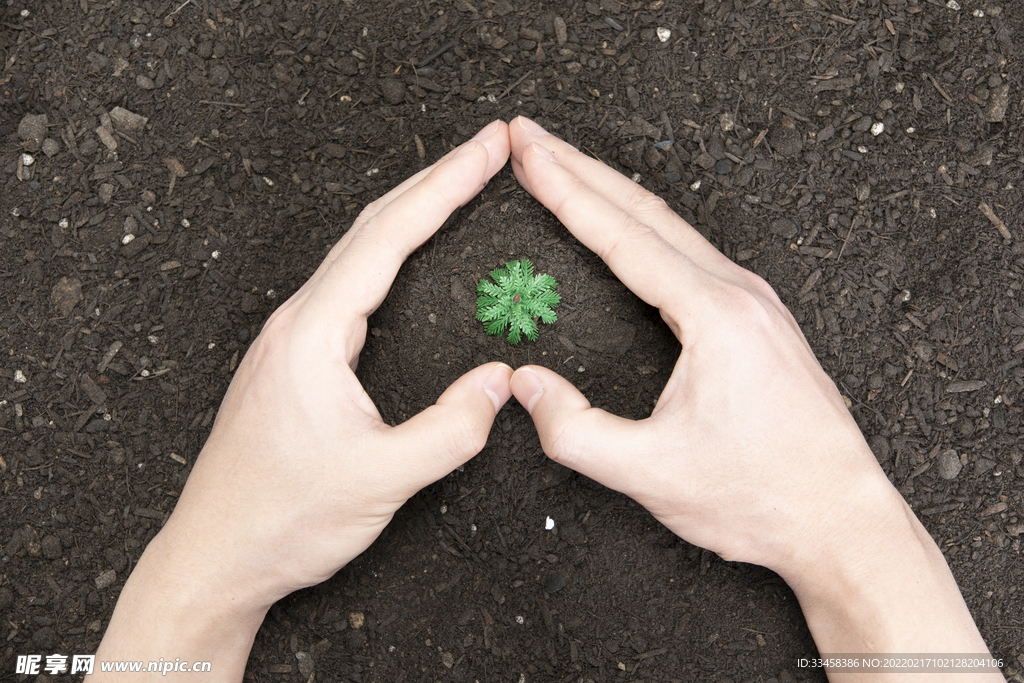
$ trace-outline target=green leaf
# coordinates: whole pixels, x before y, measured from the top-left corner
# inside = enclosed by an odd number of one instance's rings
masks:
[[[534,275],[534,266],[528,259],[505,262],[504,267],[494,269],[489,273],[493,281],[481,280],[477,287],[477,319],[484,323],[485,333],[499,337],[508,329],[507,341],[516,345],[524,336],[533,342],[538,336],[537,319],[549,324],[558,320],[554,309],[562,299],[556,292],[557,282],[553,277],[547,274]]]

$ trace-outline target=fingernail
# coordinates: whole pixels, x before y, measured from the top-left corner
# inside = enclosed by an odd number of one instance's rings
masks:
[[[557,163],[557,160],[551,152],[540,144],[535,142],[531,145],[535,153],[545,160],[549,162],[553,162]]]
[[[539,135],[548,135],[549,133],[542,127],[534,121],[523,116],[519,116],[517,120],[522,128],[528,132]]]
[[[499,125],[499,121],[495,121],[482,128],[471,140],[481,141],[485,140],[495,133]]]
[[[484,391],[491,400],[494,406],[496,415],[499,412],[511,394],[507,372],[508,366],[501,364],[494,369],[485,380],[484,387]]]
[[[476,148],[478,143],[474,140],[470,140],[462,146],[462,148],[458,150],[452,158],[457,158],[465,154],[471,150]]]
[[[532,414],[532,410],[540,397],[544,391],[543,385],[538,375],[531,370],[523,368],[516,371],[516,374],[520,374],[522,379],[519,385],[525,389],[525,394],[522,398],[517,396],[521,403],[525,400],[525,406],[528,412]]]

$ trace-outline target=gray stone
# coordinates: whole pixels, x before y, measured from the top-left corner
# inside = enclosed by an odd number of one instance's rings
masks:
[[[100,140],[109,151],[116,151],[118,144],[116,139],[113,135],[113,131],[101,126],[96,128],[95,131]]]
[[[150,78],[141,74],[136,77],[136,83],[138,87],[144,90],[153,90],[156,86],[154,81]]]
[[[141,133],[148,121],[148,118],[135,113],[118,106],[112,109],[109,114],[111,121],[116,128],[128,134],[136,134]]]
[[[556,16],[553,21],[553,24],[556,36],[556,40],[559,45],[565,45],[567,41],[567,27],[566,23],[562,17]]]
[[[102,590],[112,585],[116,581],[117,575],[116,571],[112,569],[100,573],[94,580],[97,589]]]
[[[937,458],[938,472],[939,476],[945,480],[952,480],[956,478],[962,469],[962,465],[956,451],[951,448],[940,453]]]
[[[60,151],[61,146],[59,142],[52,138],[45,138],[42,143],[42,150],[47,157],[52,157]]]
[[[315,668],[315,663],[308,653],[300,651],[295,654],[298,665],[299,672],[304,679],[309,680],[313,675]]]
[[[103,183],[99,189],[99,197],[102,203],[106,204],[110,202],[113,196],[115,189],[115,185],[108,183]]]
[[[58,313],[63,317],[67,317],[83,297],[81,279],[63,277],[52,288],[50,297],[53,304]]]
[[[775,234],[786,239],[790,239],[796,236],[799,231],[799,228],[795,222],[788,218],[778,218],[771,225],[771,231]]]
[[[995,468],[996,462],[988,458],[979,458],[975,464],[975,473],[980,475],[985,474]]]
[[[852,129],[856,132],[866,132],[871,128],[873,121],[871,117],[865,115],[859,119],[852,125]]]
[[[26,144],[30,151],[35,151],[39,149],[46,135],[48,118],[44,113],[39,115],[27,115],[23,118],[18,127],[18,135]]]
[[[985,108],[985,117],[988,122],[996,123],[1004,121],[1009,103],[1009,84],[1005,83],[992,89]]]
[[[547,593],[552,594],[556,593],[564,587],[566,583],[565,577],[561,574],[552,574],[545,583],[545,589]]]

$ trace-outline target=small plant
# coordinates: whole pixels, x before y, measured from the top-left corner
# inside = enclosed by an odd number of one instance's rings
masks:
[[[533,263],[526,259],[506,263],[504,268],[495,269],[490,273],[493,283],[485,279],[480,281],[477,288],[478,297],[477,301],[478,311],[476,318],[484,323],[485,330],[489,335],[500,336],[508,329],[508,341],[512,344],[517,344],[523,336],[534,342],[538,335],[537,317],[544,323],[553,323],[557,319],[553,308],[560,303],[560,296],[554,291],[558,284],[553,277],[547,274],[533,275]]]

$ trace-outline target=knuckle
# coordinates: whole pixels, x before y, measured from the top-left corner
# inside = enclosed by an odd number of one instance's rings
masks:
[[[666,213],[673,213],[665,200],[638,185],[626,195],[624,202],[626,210],[646,221],[649,218],[662,216]]]
[[[477,454],[486,446],[489,430],[471,418],[472,417],[464,412],[451,416],[448,422],[449,446],[449,451],[453,457],[461,460],[462,456],[467,453]]]
[[[563,425],[546,439],[542,439],[542,448],[551,460],[575,470],[575,466],[581,459],[579,431],[573,427],[573,423],[569,422]]]
[[[359,215],[356,220],[356,224],[364,222],[377,215],[383,208],[387,206],[388,202],[385,197],[380,197],[366,205]]]
[[[742,281],[739,283],[726,283],[719,288],[718,294],[722,301],[723,309],[732,317],[742,319],[747,324],[753,324],[759,321],[765,321],[769,316],[769,310],[766,306],[763,296],[754,283]]]
[[[646,223],[639,220],[633,215],[627,212],[622,216],[621,223],[606,243],[602,245],[598,254],[607,264],[615,260],[617,255],[622,252],[623,257],[628,259],[631,255],[636,253],[638,246],[644,244],[644,241],[652,238],[661,239],[656,230]]]
[[[743,272],[746,285],[754,291],[758,295],[775,306],[781,305],[781,301],[773,288],[762,278],[756,274],[744,269]]]

